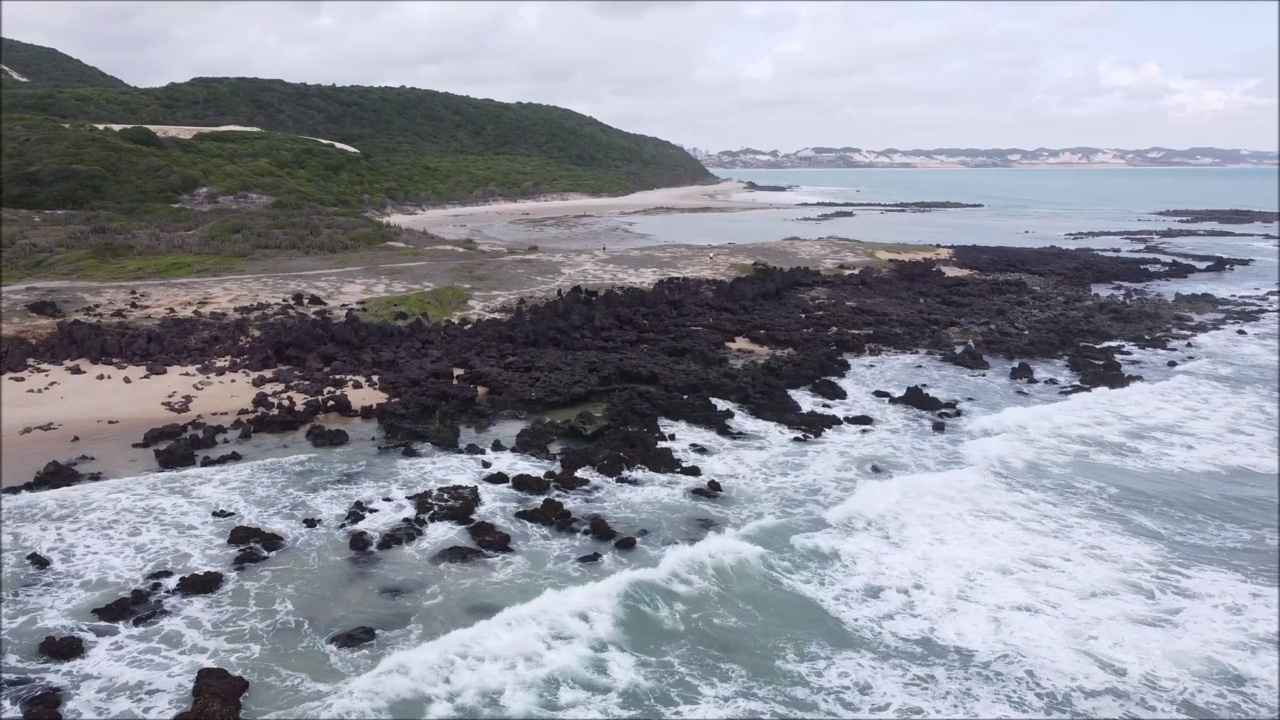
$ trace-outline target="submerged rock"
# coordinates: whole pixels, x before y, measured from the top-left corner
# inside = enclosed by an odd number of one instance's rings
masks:
[[[374,628],[366,626],[361,626],[336,634],[328,639],[328,643],[340,648],[353,648],[374,641],[378,635]]]
[[[433,564],[460,563],[468,563],[477,560],[491,557],[483,551],[478,549],[462,546],[451,546],[435,554],[432,558]]]

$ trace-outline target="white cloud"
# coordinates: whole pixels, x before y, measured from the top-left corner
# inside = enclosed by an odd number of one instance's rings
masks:
[[[872,147],[1134,145],[1275,147],[1277,77],[1274,27],[1242,26],[1216,31],[1237,56],[1180,49],[1171,54],[1161,40],[1161,11],[1138,4],[1081,3],[591,2],[350,3],[346,2],[11,2],[0,5],[5,36],[56,47],[138,85],[155,85],[212,75],[272,77],[301,82],[417,86],[509,101],[545,102],[584,112],[618,127],[708,148],[751,146],[789,150],[814,144]],[[1108,56],[1118,50],[1131,54],[1124,60]]]

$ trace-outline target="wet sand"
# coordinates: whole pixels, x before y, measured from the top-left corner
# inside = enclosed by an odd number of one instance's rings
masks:
[[[49,460],[69,461],[83,454],[96,458],[77,466],[84,471],[101,471],[108,477],[132,475],[156,469],[152,450],[129,447],[140,440],[148,429],[170,423],[184,423],[199,417],[212,424],[229,425],[238,410],[249,407],[253,396],[261,390],[251,385],[252,372],[227,373],[223,377],[203,376],[190,367],[170,367],[166,375],[146,377],[143,368],[131,367],[125,370],[79,362],[86,374],[74,375],[64,368],[43,366],[29,372],[5,374],[0,382],[0,403],[4,409],[0,421],[0,487],[28,482]],[[360,390],[344,390],[354,407],[382,402],[386,395],[366,387]],[[188,412],[174,413],[162,406],[162,402],[182,400],[183,396],[192,396]],[[265,438],[262,444],[280,444],[282,436]],[[214,448],[205,454],[216,455],[222,452]],[[293,394],[299,402],[306,398]],[[262,389],[271,392],[274,385]]]

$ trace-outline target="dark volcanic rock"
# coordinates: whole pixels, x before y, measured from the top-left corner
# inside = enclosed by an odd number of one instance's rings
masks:
[[[579,563],[594,563],[599,561],[602,559],[602,555],[598,552],[594,552],[589,554],[578,557],[576,561]]]
[[[603,517],[597,515],[591,517],[588,526],[587,530],[595,539],[603,541],[609,541],[618,537],[618,534]]]
[[[54,686],[42,685],[34,688],[28,693],[22,693],[20,697],[16,698],[18,706],[22,713],[23,720],[62,720],[61,710],[63,689]]]
[[[510,483],[512,488],[518,491],[530,494],[541,495],[548,493],[551,488],[551,484],[548,479],[527,474],[518,474],[512,478]]]
[[[57,303],[51,300],[38,300],[24,305],[27,311],[38,316],[57,319],[63,317],[64,314],[57,304]]]
[[[510,535],[497,529],[492,523],[482,521],[475,523],[468,528],[468,533],[479,548],[492,552],[512,552]]]
[[[365,531],[355,531],[350,534],[348,538],[348,543],[349,549],[355,552],[364,552],[373,547],[373,542],[370,538],[369,533]]]
[[[940,358],[946,362],[960,366],[968,369],[977,370],[985,370],[990,368],[990,364],[973,345],[967,344],[961,350],[944,355]]]
[[[51,635],[45,637],[38,646],[38,653],[54,661],[63,662],[76,659],[84,655],[85,651],[84,642],[80,637],[72,636],[56,637]]]
[[[410,518],[404,518],[380,536],[375,546],[377,550],[383,551],[412,542],[423,534],[422,528]]]
[[[498,471],[489,474],[482,478],[482,481],[492,484],[506,484],[510,482],[510,477],[504,472]]]
[[[511,450],[516,452],[526,454],[539,459],[549,460],[553,457],[548,446],[557,440],[560,430],[560,426],[554,422],[543,419],[526,426],[518,434]]]
[[[874,424],[874,420],[872,417],[865,415],[857,415],[853,416],[848,416],[843,419],[846,424],[857,426],[869,426]]]
[[[168,613],[160,600],[152,600],[152,590],[135,589],[127,596],[119,598],[102,607],[91,609],[92,613],[104,622],[120,622],[129,621],[136,626],[144,625]]]
[[[195,449],[188,437],[182,437],[163,448],[155,448],[153,452],[158,465],[162,470],[169,470],[195,466],[197,462]]]
[[[36,569],[43,570],[48,568],[53,564],[50,560],[44,556],[34,551],[27,554],[25,558],[31,566]]]
[[[189,596],[212,594],[220,588],[224,579],[223,574],[215,571],[200,572],[184,576],[179,579],[175,587],[175,592],[180,595]]]
[[[932,430],[937,433],[945,432],[946,428],[946,422],[939,420],[935,420],[932,424]]]
[[[1263,309],[1226,299],[1212,309],[1227,319],[1204,319],[1207,299],[1134,293],[1129,297],[1094,296],[1091,284],[1172,280],[1211,270],[1170,256],[1106,255],[1082,249],[956,246],[948,263],[975,274],[947,277],[935,261],[898,262],[850,275],[756,265],[749,276],[725,280],[672,277],[645,288],[624,287],[600,292],[575,287],[546,302],[518,302],[507,317],[468,322],[368,323],[354,312],[323,317],[297,312],[273,315],[278,303],[223,319],[168,316],[143,323],[62,320],[41,337],[0,337],[0,372],[17,372],[33,363],[58,364],[84,360],[105,365],[206,365],[211,357],[228,357],[224,373],[247,371],[311,399],[300,402],[264,393],[236,430],[284,432],[307,428],[329,412],[376,417],[389,441],[426,441],[444,450],[457,450],[461,425],[478,426],[588,403],[604,406],[604,413],[568,423],[537,422],[522,431],[518,450],[549,460],[556,445],[564,478],[586,467],[616,479],[642,468],[659,473],[679,473],[684,466],[665,443],[659,419],[685,422],[730,437],[733,412],[719,409],[713,398],[729,401],[742,411],[815,439],[842,420],[821,412],[805,412],[789,393],[849,372],[848,355],[924,351],[946,355],[967,342],[990,358],[1065,359],[1082,346],[1113,342],[1143,343],[1257,319]],[[358,411],[325,392],[349,386],[348,375],[376,376],[389,401]],[[1112,371],[1104,358],[1081,358],[1079,388],[1111,387],[1135,377]],[[725,343],[742,336],[774,352],[748,361],[725,351]],[[177,449],[172,467],[191,467],[196,457]],[[466,367],[465,382],[456,381],[454,367]],[[1224,257],[1203,264],[1230,265]],[[165,442],[192,442],[188,435]]]
[[[814,394],[829,400],[840,400],[848,398],[847,392],[835,382],[827,378],[822,378],[811,383],[809,390]]]
[[[558,500],[549,498],[543,500],[539,507],[518,510],[513,514],[516,518],[540,525],[565,529],[572,525],[573,519],[571,512],[566,509],[563,503]]]
[[[211,516],[215,518],[227,518],[232,517],[236,515],[236,513],[229,511],[221,509],[216,510],[212,511]]]
[[[340,648],[353,648],[374,641],[377,636],[376,629],[366,626],[361,626],[336,634],[328,639],[328,643]]]
[[[433,564],[460,563],[468,563],[476,560],[490,558],[484,551],[478,549],[462,546],[451,546],[435,554],[432,558]]]
[[[242,460],[243,456],[238,451],[233,451],[214,457],[206,456],[202,457],[199,466],[203,468],[223,465]]]
[[[322,523],[321,519],[315,518],[304,518],[302,522],[306,528],[311,529],[318,527]]]
[[[101,473],[83,473],[76,469],[73,462],[65,463],[50,460],[29,482],[4,488],[3,493],[8,494],[15,494],[19,492],[47,490],[73,486],[85,482],[97,481],[102,478]]]
[[[1010,369],[1009,378],[1016,381],[1020,380],[1024,380],[1030,383],[1034,383],[1039,382],[1035,377],[1033,368],[1026,362],[1022,361]]]
[[[940,410],[956,408],[956,402],[944,402],[930,395],[919,386],[909,386],[902,396],[890,397],[890,403],[907,405],[909,407],[928,412],[936,412]]]
[[[142,441],[140,445],[144,447],[149,447],[164,442],[171,441],[183,436],[187,428],[185,424],[172,423],[147,430],[144,434]]]
[[[278,534],[254,527],[246,526],[237,526],[231,530],[226,544],[238,547],[244,547],[252,544],[269,553],[274,553],[284,547],[284,538]]]
[[[619,550],[628,550],[633,549],[637,543],[636,537],[627,536],[618,539],[614,544],[615,548]]]
[[[319,425],[312,425],[307,431],[305,436],[312,446],[317,448],[330,447],[335,447],[347,444],[349,441],[349,435],[345,430],[339,429],[327,429],[323,426]]]
[[[239,720],[242,707],[242,698],[250,686],[249,681],[222,668],[204,667],[197,672],[192,691],[193,702],[190,708],[175,715],[174,720]]]

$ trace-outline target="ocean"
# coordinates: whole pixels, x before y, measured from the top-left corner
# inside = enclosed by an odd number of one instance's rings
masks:
[[[404,496],[437,485],[478,482],[481,457],[426,452],[420,459],[377,454],[368,443],[239,465],[150,475],[3,499],[2,673],[36,675],[70,690],[62,710],[67,717],[169,717],[188,705],[195,670],[214,664],[251,680],[244,717],[954,717],[1274,717],[1280,714],[1280,553],[1278,317],[1271,313],[1239,335],[1234,326],[1199,336],[1177,352],[1137,349],[1125,359],[1146,381],[1064,397],[1053,386],[1012,383],[998,358],[985,374],[910,355],[851,358],[852,370],[837,381],[850,395],[827,412],[874,416],[872,432],[844,425],[809,443],[792,443],[794,433],[739,412],[731,425],[747,434],[736,441],[681,423],[666,423],[674,451],[730,490],[714,503],[689,498],[688,479],[639,471],[637,487],[593,476],[592,492],[568,504],[578,517],[597,511],[641,543],[630,553],[610,552],[596,565],[573,562],[599,544],[515,520],[512,512],[536,503],[506,486],[485,486],[477,516],[511,533],[517,553],[466,566],[432,566],[432,554],[467,537],[457,526],[432,524],[418,541],[355,564],[336,525],[355,498],[382,509],[359,526],[376,534],[412,512]],[[1064,240],[1067,231],[1178,227],[1148,213],[1173,208],[1277,209],[1275,169],[1145,170],[935,170],[725,171],[723,176],[799,187],[787,199],[882,202],[944,200],[985,204],[981,209],[882,215],[873,210],[825,223],[796,222],[815,208],[627,217],[635,242],[741,243],[829,235],[898,243],[1063,245],[1130,249],[1124,239]],[[213,596],[166,600],[172,615],[142,629],[88,622],[89,610],[129,591],[150,571],[224,569],[234,551],[224,541],[236,523],[284,534],[289,546],[268,561],[236,574]],[[1255,296],[1277,288],[1277,241],[1254,238],[1179,238],[1171,248],[1255,259],[1248,268],[1152,285],[1157,290]],[[934,434],[911,409],[885,404],[870,392],[916,384],[962,404],[966,414]],[[58,667],[38,660],[34,647],[46,634],[88,637],[87,657]],[[363,624],[379,629],[376,642],[344,651],[324,643],[331,634]],[[489,456],[496,471],[543,473],[555,464],[503,452]],[[520,426],[509,422],[473,439],[511,441]],[[1071,377],[1061,362],[1036,362],[1036,377]],[[55,564],[38,574],[22,558],[35,549]],[[806,410],[830,402],[796,390]],[[320,529],[303,529],[303,517],[323,517]],[[211,519],[214,508],[237,512],[234,518]]]

